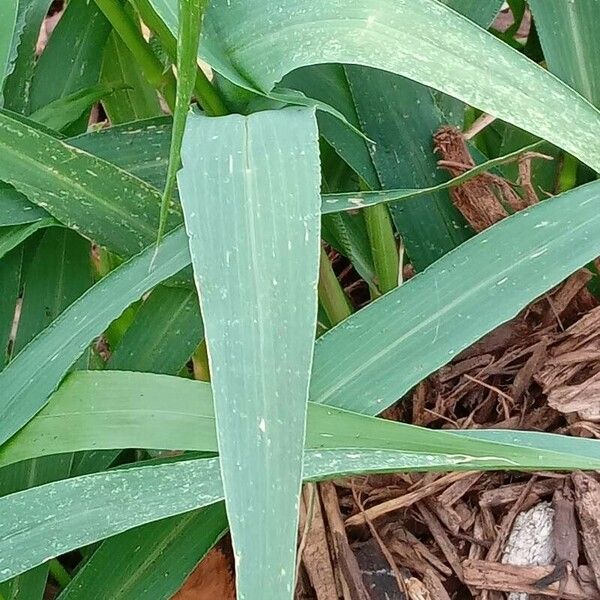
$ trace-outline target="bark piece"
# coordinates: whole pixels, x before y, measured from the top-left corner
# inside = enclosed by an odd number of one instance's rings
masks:
[[[593,422],[600,422],[600,380],[590,381],[589,380],[581,384],[577,385],[560,386],[551,390],[548,395],[548,402],[549,406],[562,413],[568,414],[577,412],[581,419]]]
[[[451,485],[437,497],[437,501],[444,506],[452,506],[470,490],[473,485],[478,482],[482,476],[482,472],[474,472],[468,474],[462,479]]]
[[[464,581],[464,578],[460,560],[456,551],[455,545],[449,539],[442,525],[435,515],[428,509],[424,502],[419,502],[417,506],[425,524],[427,525],[432,536],[460,581]]]
[[[442,583],[435,573],[430,570],[425,575],[423,579],[423,583],[429,591],[431,595],[434,600],[450,600],[450,597],[447,592]]]
[[[338,600],[338,596],[333,569],[329,552],[325,526],[318,494],[315,489],[312,501],[312,517],[307,530],[305,528],[307,516],[311,517],[311,492],[309,486],[304,486],[300,515],[300,531],[302,535],[307,531],[301,558],[312,586],[316,593],[317,600]]]
[[[339,507],[337,495],[334,484],[330,482],[324,482],[319,485],[323,502],[323,508],[327,518],[336,555],[337,562],[344,588],[344,599],[349,600],[370,600],[362,578],[361,571],[356,558],[349,544],[346,534],[343,519]]]
[[[236,596],[232,560],[220,547],[214,547],[205,557],[190,575],[181,589],[174,595],[172,600],[213,600],[217,598],[221,600],[235,600]]]
[[[556,557],[557,563],[562,562],[570,563],[575,570],[578,567],[579,557],[578,531],[575,513],[575,505],[572,490],[565,487],[564,489],[556,490],[553,497],[554,519],[554,527],[553,532]]]
[[[576,506],[580,524],[584,552],[589,566],[594,574],[596,584],[600,589],[600,484],[589,475],[581,472],[577,472],[572,475],[574,487]]]
[[[554,510],[548,502],[542,502],[530,509],[519,514],[515,520],[503,552],[502,563],[523,566],[532,566],[549,565],[553,562],[555,554],[553,531],[553,524]],[[513,592],[509,596],[509,600],[528,600],[529,594]]]
[[[350,517],[346,520],[346,526],[364,525],[365,521],[365,515],[372,520],[394,511],[410,506],[423,499],[435,493],[449,485],[467,476],[470,473],[450,473],[401,496],[371,507],[365,510],[365,512],[354,515]]]
[[[379,545],[375,539],[370,539],[369,541],[359,545],[355,550],[356,559],[360,568],[363,581],[371,600],[406,600],[406,596],[399,591],[396,576],[382,552]]]
[[[527,484],[523,483],[516,483],[503,486],[482,492],[479,502],[480,506],[485,507],[498,507],[515,502],[519,497]],[[562,485],[563,478],[538,480],[531,488],[531,493],[541,498],[548,496],[554,492],[557,488]]]
[[[503,207],[493,189],[489,175],[483,174],[477,176],[461,185],[450,189],[450,195],[455,206],[463,215],[476,232],[480,232],[509,215],[504,207]],[[434,134],[435,150],[441,158],[437,165],[447,170],[455,177],[476,166],[469,152],[462,134],[457,128],[447,126],[440,129]]]
[[[553,566],[525,566],[507,565],[494,562],[475,560],[465,560],[462,565],[466,583],[471,587],[480,590],[494,590],[504,592],[518,592],[545,597],[559,597],[559,583],[555,582],[543,590],[535,586],[537,582],[552,572]],[[595,587],[584,582],[579,583],[574,576],[570,574],[563,591],[562,600],[600,600],[600,594]]]

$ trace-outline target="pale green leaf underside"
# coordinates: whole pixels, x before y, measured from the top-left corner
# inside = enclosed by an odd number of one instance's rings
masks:
[[[3,446],[0,452],[0,467],[33,458],[54,454],[88,450],[140,448],[217,452],[212,393],[209,384],[166,375],[111,371],[79,371],[69,376],[52,396],[49,403],[25,427]],[[518,468],[523,469],[546,468],[590,468],[600,461],[600,443],[590,440],[545,434],[506,431],[505,437],[492,444],[501,432],[479,431],[481,441],[475,440],[465,441],[466,432],[436,431],[353,413],[321,404],[308,403],[306,448],[394,450],[404,452],[436,453],[442,452],[475,457],[474,468]],[[534,450],[530,452],[523,446],[531,446]]]
[[[216,118],[189,114],[182,151],[183,168],[177,177],[205,328],[216,411],[217,430],[227,509],[236,557],[238,594],[245,598],[286,598],[293,588],[299,491],[301,485],[306,406],[316,323],[318,266],[320,242],[320,173],[317,126],[313,109],[294,108]],[[253,583],[257,571],[263,573],[260,591]]]
[[[433,0],[368,0],[358,3],[353,0],[262,0],[250,3],[245,0],[212,0],[206,15],[199,53],[213,68],[235,83],[267,93],[287,73],[302,66],[329,62],[359,64],[389,71],[423,83],[550,141],[568,151],[596,170],[600,171],[600,114],[591,104],[561,81],[464,17]],[[177,29],[176,0],[152,0],[153,5],[173,32]]]
[[[219,460],[215,458],[184,461],[154,466],[143,466],[84,476],[49,484],[0,498],[0,581],[8,579],[53,557],[143,524],[206,506],[223,499]],[[334,449],[307,450],[304,459],[304,480],[316,480],[360,473],[437,470],[472,470],[478,463],[467,456],[446,454],[414,454],[388,450]],[[595,461],[590,461],[590,468],[598,467]]]

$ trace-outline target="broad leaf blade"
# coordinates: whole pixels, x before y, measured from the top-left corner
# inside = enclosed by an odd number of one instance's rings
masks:
[[[109,37],[105,49],[100,80],[109,85],[120,83],[125,85],[126,89],[116,91],[110,96],[104,99],[102,104],[113,125],[124,123],[160,116],[162,112],[156,90],[145,79],[132,54],[116,32],[112,32]]]
[[[183,168],[178,179],[197,287],[199,291],[206,332],[216,410],[219,445],[229,519],[236,556],[238,593],[242,598],[291,598],[294,582],[298,495],[300,490],[307,393],[316,323],[320,212],[318,136],[314,110],[293,108],[250,115],[215,118],[190,115],[183,150]],[[256,572],[262,573],[263,585],[259,591],[255,585]]]
[[[2,90],[5,78],[9,70],[15,47],[15,34],[17,33],[18,15],[18,8],[19,4],[18,0],[5,0],[0,6],[0,107],[2,103]]]
[[[134,255],[155,239],[160,200],[160,196],[154,188],[115,166],[54,138],[4,113],[0,113],[0,149],[2,156],[0,163],[0,179],[12,184],[16,189],[64,223],[97,242],[124,256]],[[182,218],[175,213],[170,222],[170,227]]]
[[[49,484],[0,498],[0,581],[6,580],[55,556],[143,524],[213,504],[224,498],[218,459],[196,459],[158,465],[141,466],[84,476]],[[360,473],[466,470],[485,468],[487,461],[463,455],[406,453],[388,450],[348,450],[325,449],[306,451],[304,459],[304,479],[316,480]],[[600,457],[598,453],[592,458],[586,457],[586,466],[591,469],[600,467]],[[509,462],[502,461],[500,468],[513,468]],[[494,464],[494,459],[488,457],[487,464]]]

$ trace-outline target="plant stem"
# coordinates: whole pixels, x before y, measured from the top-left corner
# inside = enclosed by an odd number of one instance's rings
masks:
[[[577,180],[577,172],[579,161],[574,157],[572,155],[565,152],[563,155],[562,163],[560,169],[557,186],[557,192],[562,193],[575,187]]]
[[[371,245],[372,254],[380,291],[385,294],[398,286],[399,268],[399,255],[388,207],[382,203],[364,209],[364,215],[367,232]]]
[[[174,36],[155,11],[149,0],[133,0],[136,7],[142,19],[147,26],[160,40],[164,48],[172,62],[176,62],[177,50],[177,44]],[[201,68],[198,66],[194,88],[194,94],[204,110],[210,116],[222,116],[230,113],[224,101]]]
[[[139,65],[144,75],[150,84],[162,93],[170,109],[174,111],[176,92],[176,82],[175,77],[171,69],[165,70],[162,64],[142,35],[142,33],[135,22],[127,13],[124,6],[114,0],[94,0],[98,6],[132,54]]]
[[[331,323],[335,325],[342,321],[352,314],[352,310],[347,298],[337,278],[327,255],[324,245],[322,243],[320,257],[318,291],[319,299],[324,310]]]
[[[207,349],[206,340],[205,338],[200,344],[194,353],[192,360],[194,375],[194,379],[201,381],[210,382],[210,372]]]
[[[71,581],[72,580],[71,576],[68,572],[58,560],[59,559],[52,559],[49,563],[49,569],[50,573],[54,579],[59,585],[62,589],[66,588]]]

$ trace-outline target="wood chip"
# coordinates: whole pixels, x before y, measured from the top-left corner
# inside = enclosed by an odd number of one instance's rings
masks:
[[[463,215],[476,232],[480,232],[509,215],[498,199],[491,184],[490,177],[482,174],[460,185],[450,189],[450,195],[455,206]],[[462,133],[455,127],[446,126],[438,130],[434,135],[435,151],[441,158],[437,165],[447,170],[454,177],[462,174],[475,166],[474,162],[469,152]]]
[[[503,486],[483,492],[480,497],[479,504],[483,507],[498,507],[513,503],[519,498],[527,484],[523,483],[516,483]],[[553,493],[556,489],[562,485],[562,479],[546,479],[535,482],[531,488],[531,493],[541,498],[548,496]]]
[[[460,581],[464,581],[464,578],[460,561],[455,546],[450,540],[445,531],[442,525],[435,515],[428,509],[424,502],[420,502],[416,505],[422,517],[436,543],[444,555]]]
[[[214,547],[205,557],[190,575],[181,589],[174,595],[172,600],[213,600],[217,598],[221,600],[235,600],[236,596],[232,562],[229,556],[219,547]]]
[[[305,542],[301,557],[311,584],[316,593],[317,600],[338,600],[338,596],[333,568],[330,557],[326,533],[319,496],[315,489],[315,483],[304,486],[300,515],[300,532],[306,532]],[[305,530],[307,513],[312,519]],[[310,510],[312,502],[312,516]]]
[[[540,589],[536,587],[536,582],[548,575],[554,568],[550,566],[526,566],[505,565],[494,562],[475,560],[465,560],[462,565],[466,583],[471,587],[481,590],[494,590],[502,592],[519,592],[555,598],[559,596],[559,582],[554,583],[546,588]],[[580,584],[572,574],[567,581],[563,593],[562,600],[600,600],[600,594],[595,587],[583,582]]]
[[[366,509],[364,513],[359,513],[348,518],[345,523],[347,527],[361,525],[365,524],[365,515],[372,520],[394,511],[408,507],[448,486],[457,481],[466,477],[470,473],[450,473],[431,482],[415,490],[401,496]]]
[[[337,495],[334,484],[330,482],[322,482],[319,486],[323,503],[323,509],[326,515],[333,542],[337,562],[343,582],[345,600],[369,600],[369,596],[362,579],[361,571],[356,558],[350,546],[347,538],[343,520],[339,507]]]
[[[434,600],[450,600],[450,597],[447,592],[442,583],[435,573],[430,570],[425,575],[423,579],[423,583],[429,591],[433,599]]]
[[[467,473],[464,478],[451,485],[437,497],[437,502],[444,506],[452,506],[461,498],[479,481],[482,476],[481,472]]]
[[[574,413],[578,413],[581,419],[593,422],[600,422],[600,380],[588,381],[578,385],[561,386],[553,389],[549,392],[547,401],[549,406],[565,414]]]
[[[597,586],[600,588],[600,484],[590,475],[581,472],[577,472],[572,475],[575,494],[575,501],[580,524],[584,551],[589,566],[593,572]]]
[[[570,488],[566,487],[555,491],[553,498],[554,518],[554,528],[553,532],[557,562],[564,561],[570,563],[575,569],[579,562],[578,530],[575,513],[575,504],[573,494]]]

